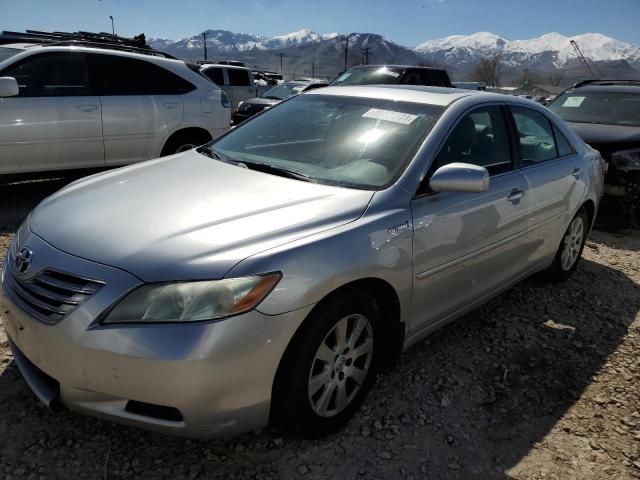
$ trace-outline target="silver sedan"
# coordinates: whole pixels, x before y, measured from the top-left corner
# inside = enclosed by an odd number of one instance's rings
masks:
[[[191,437],[226,435],[261,427],[273,422],[306,437],[322,436],[343,426],[363,402],[379,369],[394,362],[403,349],[538,271],[552,281],[564,280],[575,271],[603,189],[603,160],[551,112],[526,99],[453,89],[399,86],[366,87],[329,87],[289,99],[197,150],[131,166],[77,181],[42,202],[19,229],[3,266],[0,301],[7,311],[5,326],[18,368],[37,396],[53,408],[64,407],[128,424]]]

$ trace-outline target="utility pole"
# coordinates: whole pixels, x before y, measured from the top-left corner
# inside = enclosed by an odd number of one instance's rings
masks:
[[[204,46],[204,61],[207,61],[207,47],[206,40],[207,32],[203,32]]]
[[[283,72],[283,53],[278,54],[280,55],[280,69],[282,75]]]
[[[369,53],[370,47],[367,47],[363,49],[363,56],[364,60],[363,64],[366,65],[370,64],[369,63]]]
[[[344,61],[344,68],[345,72],[347,70],[348,52],[349,38],[354,34],[348,34],[346,38],[345,48]]]
[[[111,21],[112,29],[112,35],[114,35],[115,37],[114,20],[113,16],[110,15],[109,17]]]

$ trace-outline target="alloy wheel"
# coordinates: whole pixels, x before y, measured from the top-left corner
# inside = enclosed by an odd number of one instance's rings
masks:
[[[570,224],[564,238],[560,261],[561,268],[565,271],[569,271],[574,265],[579,257],[582,244],[584,237],[584,220],[578,215]]]
[[[366,378],[370,368],[373,352],[373,332],[370,322],[365,316],[358,314],[351,314],[339,320],[321,342],[312,363],[308,384],[308,397],[313,411],[318,415],[324,417],[331,417],[340,413],[353,401]]]

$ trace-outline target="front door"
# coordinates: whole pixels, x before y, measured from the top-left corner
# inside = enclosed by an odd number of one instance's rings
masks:
[[[85,57],[81,52],[56,52],[34,55],[6,68],[0,75],[16,78],[20,87],[19,96],[0,99],[0,173],[16,173],[104,166],[104,151],[102,139],[101,106],[99,98],[90,94]]]
[[[434,325],[481,300],[505,283],[521,274],[527,267],[527,258],[530,240],[527,235],[528,199],[525,179],[518,169],[514,168],[512,145],[505,120],[504,109],[500,106],[489,106],[476,109],[465,115],[453,129],[434,160],[427,179],[440,166],[454,162],[469,163],[486,167],[490,174],[490,184],[487,191],[480,193],[445,192],[433,193],[426,189],[411,202],[414,227],[414,285],[412,334]]]

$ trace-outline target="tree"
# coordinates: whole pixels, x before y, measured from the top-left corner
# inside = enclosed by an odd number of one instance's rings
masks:
[[[482,58],[473,71],[472,76],[474,80],[484,82],[486,85],[495,87],[500,85],[501,69],[501,54],[496,54],[489,57]]]

